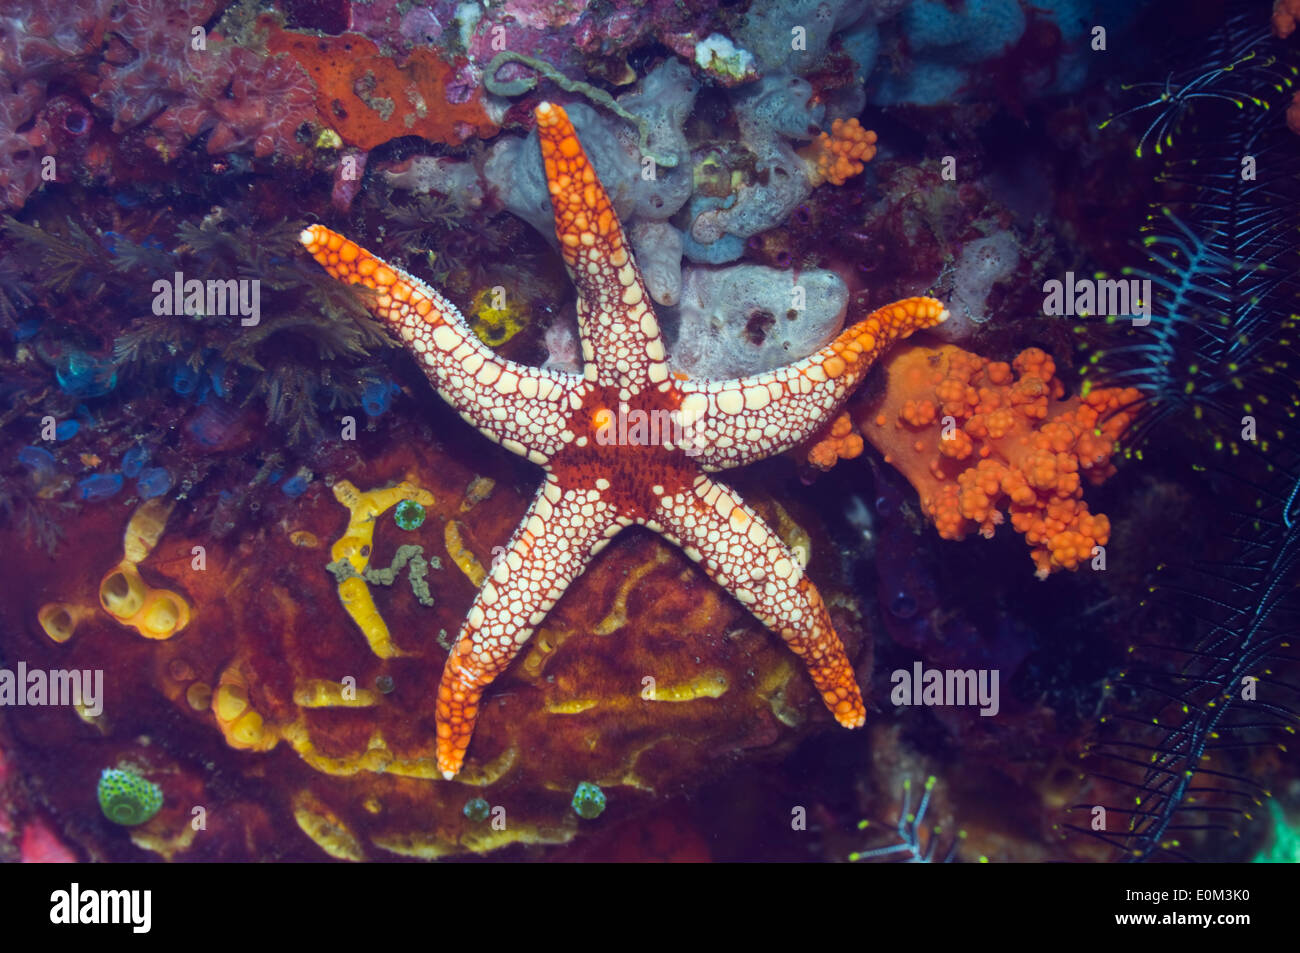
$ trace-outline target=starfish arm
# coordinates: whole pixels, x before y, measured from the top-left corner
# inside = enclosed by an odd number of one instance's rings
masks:
[[[301,234],[301,242],[332,277],[349,284],[361,284],[375,292],[369,309],[400,336],[442,398],[487,437],[536,463],[543,464],[565,443],[566,422],[589,385],[576,375],[519,364],[499,357],[478,339],[457,309],[434,289],[321,225],[312,225]]]
[[[679,411],[686,449],[706,471],[735,467],[773,456],[808,439],[831,418],[883,351],[918,329],[933,327],[949,316],[939,300],[920,297],[901,300],[878,310],[840,334],[833,342],[800,362],[756,376],[725,381],[689,380],[676,385],[682,399]]]
[[[460,771],[475,724],[482,694],[495,678],[505,670],[570,583],[613,536],[627,524],[619,520],[616,508],[603,500],[599,489],[562,489],[549,475],[525,517],[480,589],[445,666],[438,691],[436,712],[437,762],[444,777],[450,779]]]
[[[541,151],[554,212],[556,232],[567,269],[577,289],[579,326],[587,380],[621,388],[621,399],[628,399],[648,384],[660,384],[670,377],[658,323],[621,225],[610,200],[562,107],[543,101],[536,110]]]
[[[840,724],[853,729],[865,723],[865,709],[855,675],[820,595],[803,570],[794,553],[733,490],[702,475],[692,485],[660,500],[653,518],[645,523],[682,547],[686,554],[701,564],[709,576],[726,589],[766,626],[780,635],[795,654],[802,658],[825,704]]]

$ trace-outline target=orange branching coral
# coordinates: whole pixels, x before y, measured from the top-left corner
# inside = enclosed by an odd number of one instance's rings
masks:
[[[923,509],[943,538],[957,540],[976,529],[988,538],[1009,512],[1011,525],[1026,537],[1040,579],[1061,568],[1074,570],[1108,542],[1110,527],[1106,516],[1090,513],[1083,499],[1083,479],[1097,486],[1116,471],[1110,462],[1119,438],[1130,423],[1141,395],[1134,389],[1098,389],[1067,401],[1052,358],[1039,348],[1026,349],[1009,366],[948,345],[937,349],[914,346],[897,352],[889,364],[887,391],[859,417],[863,434],[918,489]]]
[[[808,452],[807,459],[810,464],[822,470],[829,470],[840,459],[853,459],[861,454],[864,446],[862,437],[853,428],[852,421],[848,413],[842,413],[835,420],[825,438],[814,444]]]
[[[1295,31],[1297,24],[1300,20],[1300,0],[1275,0],[1271,21],[1274,34],[1278,37],[1284,39],[1288,37]]]
[[[801,155],[813,165],[812,173],[814,185],[827,181],[835,185],[842,185],[850,178],[862,172],[866,164],[875,156],[877,137],[874,131],[864,129],[856,118],[834,120],[830,133],[823,132],[807,149],[801,151]]]

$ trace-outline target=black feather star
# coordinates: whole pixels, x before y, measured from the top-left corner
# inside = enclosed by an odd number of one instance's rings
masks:
[[[1127,860],[1233,856],[1232,843],[1268,796],[1278,757],[1295,757],[1289,746],[1300,724],[1300,661],[1293,642],[1300,629],[1300,455],[1295,446],[1300,400],[1300,349],[1296,337],[1300,252],[1294,212],[1300,199],[1300,150],[1278,116],[1295,74],[1295,51],[1270,39],[1253,8],[1231,16],[1196,62],[1220,64],[1180,83],[1167,79],[1162,96],[1132,110],[1160,109],[1141,141],[1155,136],[1168,159],[1157,181],[1172,198],[1152,210],[1142,241],[1148,262],[1130,274],[1152,280],[1152,323],[1092,357],[1088,373],[1094,385],[1133,385],[1143,391],[1145,401],[1129,452],[1141,457],[1185,461],[1208,507],[1202,548],[1154,569],[1143,626],[1154,635],[1133,641],[1130,665],[1111,681],[1112,708],[1084,753],[1084,768],[1099,802],[1074,804],[1071,828],[1109,843]]]

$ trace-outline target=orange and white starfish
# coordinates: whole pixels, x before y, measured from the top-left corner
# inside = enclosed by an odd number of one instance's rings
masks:
[[[628,525],[644,525],[676,544],[802,658],[829,711],[846,727],[861,727],[866,713],[853,670],[818,592],[789,547],[729,488],[707,474],[766,458],[807,440],[834,414],[876,358],[895,341],[945,320],[948,312],[933,298],[910,298],[879,309],[805,360],[759,375],[735,380],[681,380],[671,375],[660,329],[619,220],[563,108],[545,101],[536,108],[541,150],[563,257],[578,294],[578,319],[585,367],[581,375],[528,366],[502,359],[477,339],[455,307],[435,290],[319,224],[306,228],[300,240],[333,277],[372,289],[371,310],[399,334],[441,396],[485,436],[542,467],[546,476],[527,514],[476,596],[442,674],[436,711],[438,767],[450,779],[462,768],[484,690],[503,672],[566,589],[611,538]]]

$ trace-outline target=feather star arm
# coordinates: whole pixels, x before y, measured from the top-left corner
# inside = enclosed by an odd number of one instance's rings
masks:
[[[834,341],[802,361],[752,377],[721,381],[701,379],[681,382],[680,422],[686,434],[688,450],[706,471],[736,467],[772,456],[806,440],[835,413],[876,359],[895,342],[920,329],[932,327],[946,320],[948,313],[938,300],[920,297],[901,300],[878,310],[840,334]]]
[[[565,442],[566,421],[580,403],[588,385],[577,375],[519,364],[499,357],[478,339],[457,309],[434,289],[322,225],[311,225],[299,237],[309,252],[333,277],[350,284],[360,284],[376,292],[367,307],[400,336],[442,398],[460,411],[462,417],[486,436],[535,463],[544,464]]]
[[[596,489],[563,489],[548,476],[514,536],[480,588],[442,673],[436,709],[437,757],[439,769],[448,780],[460,771],[474,728],[483,691],[505,670],[573,579],[579,575],[597,552],[627,523]]]
[[[544,102],[536,108],[540,144],[563,258],[578,292],[578,315],[586,379],[603,385],[620,387],[620,399],[627,400],[648,384],[667,382],[669,373],[659,326],[617,215],[563,108]]]
[[[843,726],[853,728],[864,725],[866,713],[855,675],[820,595],[791,550],[734,491],[701,475],[688,487],[659,501],[653,521],[661,532],[702,565],[708,575],[732,593],[761,623],[780,635],[793,652],[803,660],[828,709]]]

